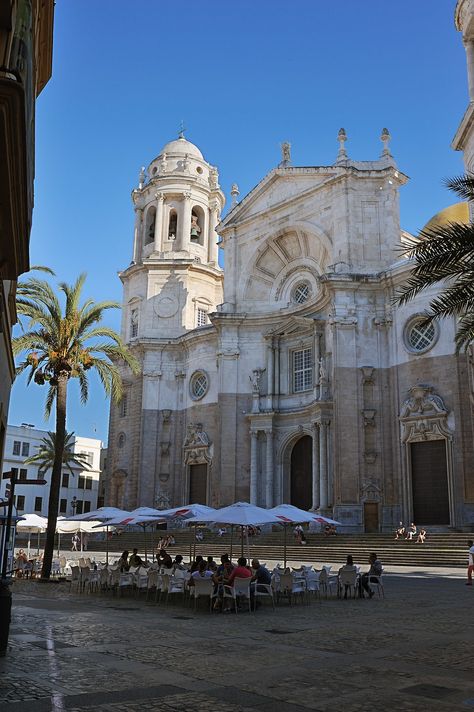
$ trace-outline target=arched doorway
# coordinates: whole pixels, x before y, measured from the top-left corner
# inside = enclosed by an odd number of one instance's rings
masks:
[[[291,455],[290,486],[290,496],[291,504],[305,510],[309,510],[312,505],[312,438],[307,435],[303,435],[295,444],[292,450]]]

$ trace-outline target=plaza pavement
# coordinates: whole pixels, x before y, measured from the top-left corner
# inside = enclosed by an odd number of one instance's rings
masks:
[[[0,712],[186,712],[192,708],[204,712],[299,712],[424,711],[429,712],[474,709],[474,667],[472,631],[474,588],[465,587],[462,571],[404,569],[385,576],[386,599],[324,600],[307,605],[281,603],[274,612],[264,604],[256,613],[210,614],[204,606],[197,613],[175,600],[166,607],[128,596],[70,593],[68,583],[52,584],[21,580],[14,583],[14,607],[8,655],[0,661]]]

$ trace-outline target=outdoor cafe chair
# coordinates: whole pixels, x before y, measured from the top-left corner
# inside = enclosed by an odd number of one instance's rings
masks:
[[[79,566],[80,568],[84,568],[86,565],[85,558],[81,557],[79,559]]]
[[[100,573],[97,569],[95,569],[90,570],[88,587],[91,592],[94,588],[97,592],[99,590],[100,574]]]
[[[65,574],[65,570],[67,565],[67,561],[66,557],[62,556],[59,558],[60,574],[63,575]]]
[[[214,582],[210,579],[203,579],[196,578],[194,581],[194,586],[190,587],[191,596],[194,598],[194,611],[196,611],[197,603],[197,599],[202,596],[206,597],[209,596],[209,602],[210,610],[212,610],[212,603],[214,596]]]
[[[102,568],[98,570],[99,578],[99,589],[101,592],[106,591],[109,587],[110,572],[109,572],[107,568]]]
[[[56,576],[60,574],[60,563],[58,558],[53,558],[52,563],[51,572],[53,576]]]
[[[379,597],[385,598],[383,581],[382,580],[382,573],[380,576],[370,575],[368,581],[369,589],[372,590],[372,587],[375,587]]]
[[[331,589],[334,587],[337,587],[337,578],[331,577],[329,575],[329,571],[331,567],[323,567],[319,574],[319,585],[322,592],[324,592],[326,598],[328,597],[328,593],[331,593]]]
[[[74,584],[76,586],[79,591],[80,583],[80,568],[77,566],[71,566],[71,576],[69,589],[71,592],[71,588]]]
[[[356,570],[347,570],[341,569],[338,579],[338,595],[340,598],[343,594],[345,598],[348,592],[349,596],[356,597],[357,581],[358,576]]]
[[[89,588],[90,576],[90,570],[88,567],[84,567],[80,569],[80,591],[83,592],[88,588]]]
[[[150,592],[154,590],[156,591],[157,584],[158,580],[158,570],[155,568],[148,570],[147,581],[147,590],[146,597],[148,601]]]
[[[144,567],[140,567],[135,575],[135,592],[138,597],[141,591],[147,591],[148,587],[148,571]]]
[[[320,576],[320,572],[316,572],[312,568],[305,572],[306,589],[308,597],[311,597],[311,595],[317,596],[320,602],[321,601],[320,594],[320,582],[319,584]]]
[[[256,610],[257,604],[257,599],[262,597],[266,597],[271,599],[273,610],[275,609],[274,594],[273,587],[268,584],[258,584],[254,581],[251,585],[251,593],[254,598],[254,610]]]
[[[251,577],[243,578],[236,577],[233,582],[233,586],[227,585],[223,585],[222,589],[223,601],[227,598],[233,599],[235,612],[238,612],[237,600],[239,596],[247,598],[249,612],[251,612],[251,604],[250,589]]]
[[[184,602],[185,596],[185,587],[186,583],[184,577],[178,577],[173,575],[169,577],[166,594],[166,599],[165,604],[168,605],[169,596],[175,594],[182,594]]]
[[[118,584],[119,595],[122,596],[124,589],[128,588],[133,590],[135,582],[135,577],[133,572],[130,571],[126,572],[120,572]]]

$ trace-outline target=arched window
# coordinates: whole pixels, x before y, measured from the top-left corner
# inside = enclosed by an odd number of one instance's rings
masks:
[[[137,307],[131,308],[130,317],[130,338],[135,338],[138,336],[139,316],[139,311]]]
[[[145,237],[145,246],[154,242],[155,225],[156,215],[156,208],[152,206],[149,209],[146,216]]]
[[[169,214],[168,229],[168,240],[175,240],[177,235],[177,212],[175,209],[171,209]]]
[[[191,223],[190,238],[192,243],[204,245],[204,213],[203,209],[199,206],[195,205],[192,209],[191,216]]]

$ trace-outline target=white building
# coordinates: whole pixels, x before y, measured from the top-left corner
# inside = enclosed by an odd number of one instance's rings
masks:
[[[122,336],[143,364],[137,377],[124,370],[125,398],[111,409],[108,454],[107,503],[131,509],[139,505],[168,506],[197,501],[219,507],[241,499],[268,507],[284,502],[334,515],[349,530],[392,530],[401,520],[442,527],[470,527],[474,521],[474,458],[472,449],[474,388],[473,358],[454,352],[455,319],[447,319],[441,324],[423,325],[423,312],[437,291],[431,288],[403,307],[393,306],[397,288],[408,278],[412,264],[402,255],[405,233],[400,226],[399,191],[409,179],[398,167],[390,147],[390,134],[383,128],[377,155],[368,160],[354,160],[346,146],[346,132],[339,130],[339,149],[331,165],[317,166],[310,155],[304,166],[292,166],[289,145],[284,145],[282,158],[240,202],[234,185],[230,212],[221,220],[224,201],[216,170],[183,135],[167,144],[142,174],[132,197],[136,214],[132,262],[120,275],[123,285]],[[467,165],[472,171],[474,74],[474,2],[466,0],[458,4],[457,23],[467,42],[471,101],[456,138],[455,147],[466,151]],[[461,204],[434,217],[434,221],[469,219],[467,205]],[[225,272],[218,266],[217,233],[225,256]]]
[[[20,483],[15,486],[15,505],[19,513],[36,513],[43,516],[48,515],[49,489],[51,474],[51,468],[45,473],[41,472],[38,464],[25,465],[24,460],[37,453],[41,445],[41,440],[48,435],[47,431],[37,429],[28,423],[20,426],[8,425],[7,429],[3,469],[4,473],[13,469],[18,472]],[[91,468],[87,470],[73,466],[71,472],[67,467],[63,467],[60,495],[59,515],[68,516],[94,510],[97,506],[97,502],[100,471],[100,457],[102,445],[101,440],[74,436],[73,452],[84,454]],[[21,487],[21,479],[35,480],[39,478],[47,479],[47,485],[30,485]],[[0,498],[4,498],[7,481],[2,479],[0,487]]]

